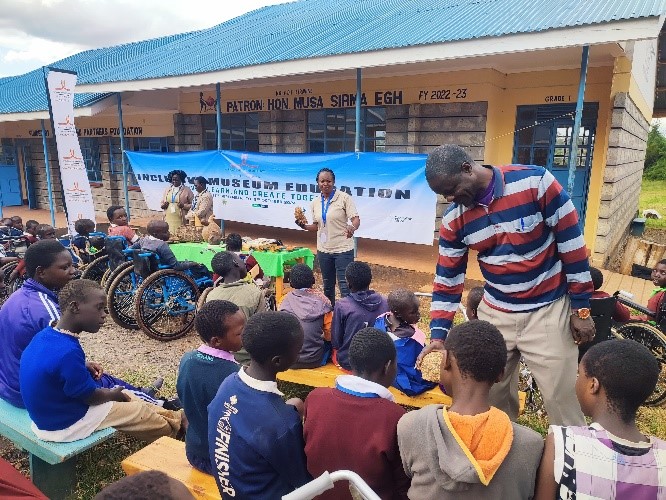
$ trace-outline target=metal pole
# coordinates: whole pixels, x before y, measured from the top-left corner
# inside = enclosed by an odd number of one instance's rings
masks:
[[[361,68],[357,68],[356,82],[357,86],[356,91],[356,104],[355,109],[356,113],[355,118],[355,152],[358,153],[361,149],[360,145],[361,135],[361,101],[362,97],[361,82],[362,71]]]
[[[583,46],[579,84],[577,100],[573,127],[572,132],[572,139],[568,162],[569,170],[567,188],[569,196],[573,198],[573,193],[578,152],[579,132],[582,118],[588,61],[589,50],[589,46]]]
[[[222,150],[221,120],[221,90],[220,83],[216,83],[216,131],[217,147],[217,151]]]
[[[51,175],[47,142],[46,136],[46,132],[44,124],[44,120],[42,118],[41,123],[41,131],[43,144],[44,158],[46,169],[47,184],[47,188],[51,218],[51,223],[52,227],[56,228],[55,216],[55,212],[52,187]]]
[[[362,89],[362,69],[357,67],[356,76],[356,90],[355,123],[355,152],[358,153],[361,151],[361,111]],[[355,259],[357,255],[358,241],[354,235],[353,240],[353,253]]]
[[[128,178],[127,165],[125,157],[125,144],[123,120],[122,109],[122,104],[121,93],[117,93],[117,102],[119,121],[119,128],[120,142],[122,166],[123,189],[125,201],[125,209],[128,219],[130,218],[130,213],[128,189]],[[112,154],[111,150],[109,154]]]

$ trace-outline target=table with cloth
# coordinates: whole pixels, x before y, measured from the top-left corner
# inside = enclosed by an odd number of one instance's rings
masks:
[[[292,250],[286,250],[274,252],[260,251],[252,251],[251,254],[257,261],[263,271],[265,276],[276,277],[276,296],[279,300],[282,296],[284,292],[284,265],[292,263],[303,263],[312,268],[314,264],[314,253],[308,248],[296,248]],[[210,245],[206,243],[177,243],[169,245],[179,261],[190,260],[205,265],[208,269],[212,271],[211,262],[214,255],[219,252],[227,250],[224,245]]]

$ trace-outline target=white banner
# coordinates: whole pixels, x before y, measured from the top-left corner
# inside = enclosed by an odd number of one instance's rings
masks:
[[[75,73],[58,70],[50,70],[47,77],[47,82],[50,110],[56,142],[69,229],[70,234],[74,234],[74,224],[77,219],[90,219],[95,221],[95,212],[91,189],[82,155],[74,122],[74,88],[78,77]]]

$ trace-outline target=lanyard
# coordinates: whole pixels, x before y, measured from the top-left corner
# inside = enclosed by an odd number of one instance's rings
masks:
[[[176,203],[176,200],[179,196],[179,194],[182,188],[182,184],[174,194],[174,189],[172,186],[171,191],[171,203]]]
[[[326,206],[325,203],[325,199],[322,194],[321,199],[322,220],[324,225],[326,224],[327,214],[329,208],[336,191],[334,187],[327,201]]]
[[[192,209],[196,209],[197,205],[198,205],[199,197],[204,194],[207,190],[205,190],[202,192],[197,194],[194,199],[192,207]]]

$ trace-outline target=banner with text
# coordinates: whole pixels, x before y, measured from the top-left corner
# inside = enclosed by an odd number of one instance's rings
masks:
[[[312,222],[311,201],[320,198],[315,176],[323,166],[335,171],[337,188],[352,195],[361,219],[361,227],[355,236],[380,240],[425,244],[432,245],[435,222],[436,195],[428,188],[424,174],[426,155],[394,153],[293,154],[245,153],[235,151],[205,151],[178,153],[148,153],[126,152],[149,208],[158,211],[168,185],[167,172],[176,169],[184,170],[188,174],[187,183],[191,186],[193,177],[202,176],[209,180],[208,190],[213,194],[215,216],[227,220],[277,227],[296,229],[294,222],[294,209],[302,206],[308,219]]]
[[[69,229],[73,235],[75,221],[82,218],[95,220],[95,213],[91,189],[82,155],[74,122],[74,89],[78,76],[74,73],[57,70],[50,70],[46,78],[48,91],[49,105],[56,142]]]

